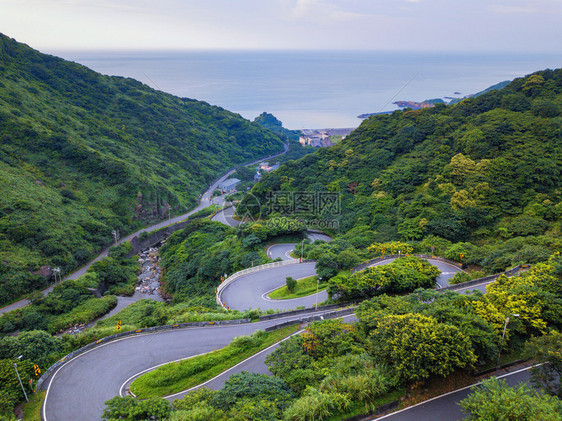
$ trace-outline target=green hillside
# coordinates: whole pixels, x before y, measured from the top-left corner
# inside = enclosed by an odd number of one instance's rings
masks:
[[[354,236],[368,235],[370,240],[379,242],[395,240],[426,242],[424,251],[445,241],[510,247],[512,253],[524,254],[517,261],[543,261],[551,251],[562,247],[560,240],[562,209],[562,69],[542,71],[513,81],[507,87],[465,100],[453,106],[438,104],[431,109],[398,111],[391,114],[370,117],[340,144],[308,155],[298,161],[288,162],[277,171],[266,176],[250,192],[263,203],[262,215],[283,214],[283,207],[271,202],[271,192],[283,192],[289,195],[291,203],[298,205],[296,192],[329,192],[341,195],[341,212],[315,211],[315,216],[303,215],[309,223],[315,220],[335,222],[335,234],[352,232]],[[510,259],[488,264],[488,270],[496,270],[514,263]],[[473,253],[493,259],[493,248],[481,248]],[[299,207],[287,214],[298,216]]]
[[[60,266],[66,274],[92,257],[94,253],[111,242],[113,229],[125,234],[138,226],[167,217],[169,207],[176,214],[191,208],[206,185],[230,167],[283,149],[281,138],[238,115],[200,101],[177,97],[154,90],[132,79],[101,75],[81,65],[43,54],[0,34],[0,303],[13,299],[45,283],[45,278],[32,274],[43,266]]]
[[[298,141],[301,131],[299,130],[291,130],[284,128],[282,122],[273,115],[267,112],[263,112],[257,117],[253,121],[261,126],[270,130],[275,133],[279,134],[280,136],[284,136],[294,141]]]

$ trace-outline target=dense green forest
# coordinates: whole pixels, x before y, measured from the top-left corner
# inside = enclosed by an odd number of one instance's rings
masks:
[[[175,214],[191,208],[206,185],[229,167],[283,150],[283,142],[279,136],[224,109],[190,99],[177,97],[158,91],[129,78],[103,76],[81,65],[43,54],[0,34],[0,303],[7,302],[45,284],[46,279],[37,272],[41,266],[61,267],[65,274],[93,257],[94,253],[111,242],[113,229],[124,233],[149,222],[161,219],[170,211]]]
[[[490,271],[497,271],[518,262],[534,263],[546,259],[552,251],[560,250],[562,204],[562,69],[541,71],[513,81],[503,89],[494,90],[451,106],[437,104],[433,109],[397,111],[389,115],[372,116],[342,142],[331,148],[323,148],[296,161],[289,161],[278,170],[265,176],[250,192],[264,203],[261,214],[299,216],[299,192],[340,195],[342,206],[335,210],[318,208],[302,218],[309,222],[332,221],[335,235],[355,230],[356,236],[366,232],[373,243],[395,240],[424,242],[425,253],[434,248],[448,248],[447,244],[464,242],[470,253],[466,253],[464,262],[487,266]],[[271,202],[271,194],[284,198],[285,203]]]

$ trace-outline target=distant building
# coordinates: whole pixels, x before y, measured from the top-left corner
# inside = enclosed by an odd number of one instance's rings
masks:
[[[263,162],[258,166],[256,171],[257,171],[254,177],[254,181],[259,181],[262,177],[262,173],[265,173],[273,171],[279,168],[280,164],[279,162],[273,165],[269,165],[269,163],[267,162]]]
[[[302,134],[299,139],[299,141],[303,146],[322,147],[329,147],[334,145],[331,139],[332,136],[340,137],[341,135],[342,140],[350,133],[354,130],[351,128],[342,128],[340,129],[322,129],[312,130],[308,129],[304,130],[301,130]]]
[[[275,165],[269,165],[268,161],[260,164],[258,171],[261,170],[265,172],[270,172],[275,170],[279,168],[280,165],[278,161]]]
[[[233,179],[229,179],[224,181],[218,185],[218,189],[225,193],[231,192],[236,190],[236,185],[240,183],[242,181],[241,180],[234,178]]]

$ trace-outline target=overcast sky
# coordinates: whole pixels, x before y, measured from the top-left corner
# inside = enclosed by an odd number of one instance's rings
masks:
[[[43,51],[102,49],[348,49],[402,50],[559,52],[562,38],[562,0],[0,0],[0,32]]]

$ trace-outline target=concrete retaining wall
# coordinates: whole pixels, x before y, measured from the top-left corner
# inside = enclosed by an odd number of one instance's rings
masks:
[[[309,309],[304,309],[294,310],[276,313],[264,315],[259,317],[260,321],[265,321],[279,318],[288,317],[312,311],[310,307]],[[342,304],[329,304],[331,305],[318,306],[318,311],[328,310],[334,308],[340,308]]]
[[[277,330],[292,325],[321,320],[338,318],[344,316],[352,314],[355,312],[356,308],[349,308],[337,311],[329,312],[321,314],[309,316],[289,321],[272,326],[265,329],[266,332]]]

